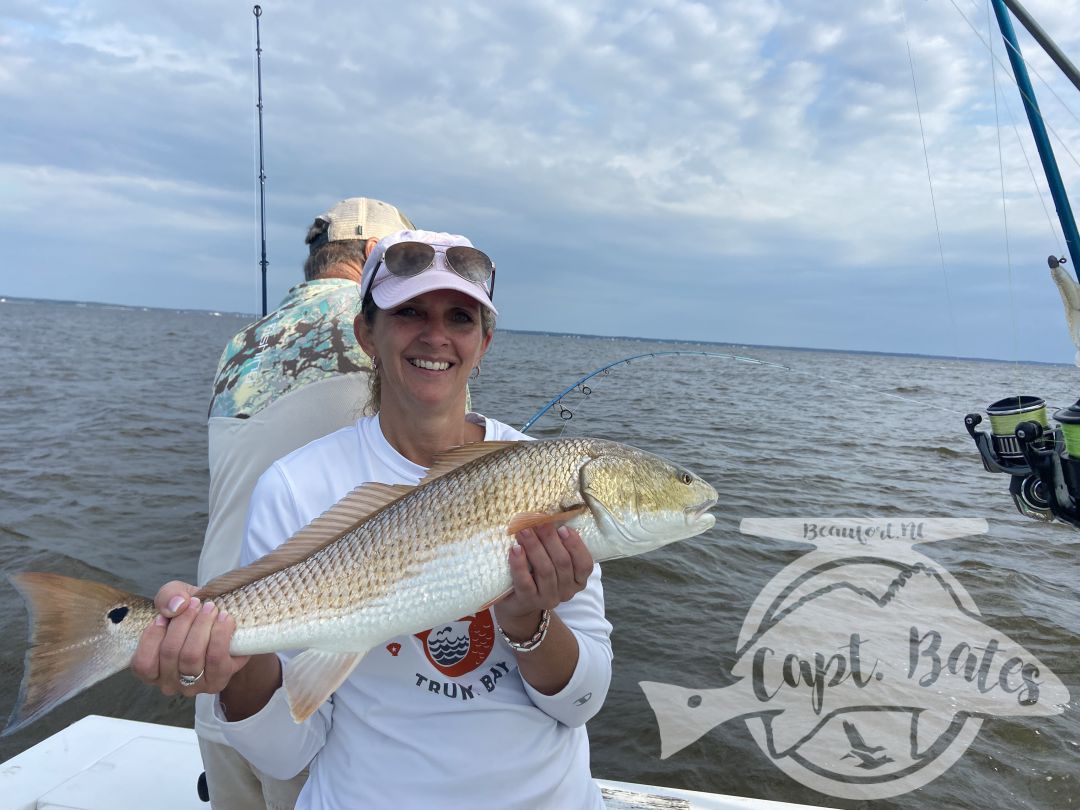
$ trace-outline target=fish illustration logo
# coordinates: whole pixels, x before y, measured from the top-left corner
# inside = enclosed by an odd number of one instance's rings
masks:
[[[813,543],[814,549],[795,560],[768,582],[753,603],[740,632],[737,661],[731,670],[737,682],[723,688],[695,689],[653,682],[640,683],[657,718],[661,739],[661,758],[670,757],[722,723],[741,718],[762,750],[783,772],[809,788],[844,799],[880,799],[905,793],[931,782],[958,760],[974,740],[985,718],[1059,715],[1071,698],[1068,690],[1051,670],[1015,640],[983,622],[972,598],[946,570],[914,548],[916,544],[988,532],[986,521],[973,519],[832,519],[822,521],[745,519],[740,526],[743,533]]]
[[[415,635],[423,644],[425,653],[430,663],[444,675],[457,678],[474,670],[484,662],[494,647],[495,631],[494,622],[489,610],[477,614],[466,616],[456,621],[443,624]]]

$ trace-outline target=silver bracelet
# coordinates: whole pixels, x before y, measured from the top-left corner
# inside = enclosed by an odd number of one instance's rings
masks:
[[[551,614],[551,610],[543,609],[538,629],[535,634],[524,642],[515,642],[509,638],[500,625],[498,628],[503,639],[511,649],[518,653],[527,653],[536,649],[541,645],[545,638],[550,624]]]

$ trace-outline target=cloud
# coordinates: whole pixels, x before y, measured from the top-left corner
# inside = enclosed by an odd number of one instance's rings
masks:
[[[524,328],[910,351],[1071,358],[1060,336],[1033,329],[1019,347],[999,329],[1006,307],[1043,321],[1060,306],[1044,274],[1043,256],[1061,250],[1013,129],[1010,111],[1034,162],[1015,88],[999,66],[996,114],[990,55],[972,27],[986,37],[985,8],[968,0],[916,3],[838,0],[827,7],[787,0],[754,3],[615,0],[439,3],[356,7],[312,1],[264,5],[262,33],[272,301],[299,277],[305,226],[336,199],[360,193],[395,201],[419,224],[466,233],[497,257],[505,326]],[[0,139],[0,292],[156,305],[177,300],[215,310],[250,310],[255,273],[254,40],[250,5],[197,2],[171,7],[120,0],[39,5],[13,0],[0,17],[0,100],[9,112]],[[1067,51],[1080,51],[1072,25],[1080,0],[1031,0],[1028,6]],[[1065,145],[1077,143],[1080,121],[1039,85],[1047,117]],[[1075,92],[1027,40],[1024,53],[1067,102]],[[45,240],[59,210],[66,218],[63,238],[27,250],[26,237]],[[1003,210],[1007,214],[1016,285],[1009,289]],[[1080,168],[1062,146],[1066,182],[1076,182]],[[1006,191],[998,173],[998,120]],[[79,269],[58,270],[78,254]],[[912,63],[922,121],[913,100]]]

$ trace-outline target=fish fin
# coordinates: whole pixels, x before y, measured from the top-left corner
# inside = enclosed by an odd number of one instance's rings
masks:
[[[309,649],[289,660],[284,667],[283,679],[293,720],[297,723],[301,723],[313,714],[345,680],[357,665],[365,653],[343,653]]]
[[[521,442],[513,441],[479,441],[458,446],[437,454],[425,477],[421,480],[419,486],[428,483],[453,471],[469,462],[509,447],[518,446]]]
[[[10,574],[10,580],[26,601],[31,625],[29,647],[25,656],[24,673],[17,701],[1,736],[6,736],[26,726],[61,703],[128,666],[142,632],[156,613],[152,601],[100,583],[49,573],[27,573]]]
[[[366,483],[356,488],[273,551],[247,566],[224,573],[207,583],[194,595],[203,600],[214,598],[302,561],[339,539],[346,533],[381,509],[412,491],[415,487],[404,485],[390,485],[378,483]]]
[[[562,512],[552,513],[532,512],[520,513],[514,516],[509,523],[508,531],[511,535],[526,529],[532,528],[551,523],[564,523],[584,513],[588,507],[581,505]]]

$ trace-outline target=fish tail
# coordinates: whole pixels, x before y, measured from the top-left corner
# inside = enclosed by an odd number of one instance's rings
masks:
[[[30,644],[25,657],[23,677],[18,698],[1,736],[6,736],[26,726],[61,703],[127,666],[134,652],[141,633],[157,613],[151,601],[99,583],[48,573],[18,573],[9,577],[26,602],[30,620]]]
[[[642,681],[639,683],[656,717],[661,743],[661,759],[666,759],[696,741],[726,718],[715,714],[709,700],[702,701],[703,691],[689,689],[665,683]],[[707,690],[711,693],[723,690]]]

